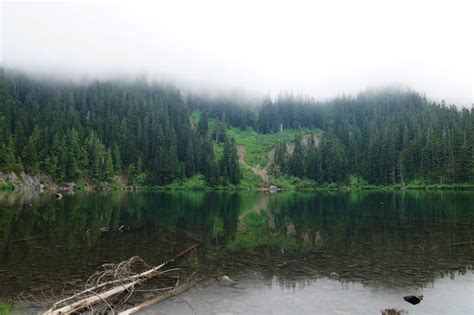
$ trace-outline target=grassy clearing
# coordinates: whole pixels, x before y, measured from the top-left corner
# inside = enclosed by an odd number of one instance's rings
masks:
[[[242,166],[241,168],[242,174],[242,178],[240,182],[239,187],[241,190],[253,190],[257,189],[261,187],[262,181],[262,179],[252,172],[248,167]]]
[[[259,165],[263,167],[268,163],[268,152],[275,148],[279,142],[284,142],[289,143],[295,140],[295,135],[300,133],[305,134],[310,133],[314,133],[321,136],[322,130],[317,130],[303,129],[299,130],[291,129],[286,129],[282,132],[267,134],[261,134],[257,132],[252,128],[241,129],[239,128],[230,127],[226,129],[227,136],[234,138],[237,144],[245,147],[246,151],[245,161],[250,165],[254,166]],[[209,133],[211,133],[215,128],[217,121],[214,119],[209,119]],[[201,113],[195,111],[191,115],[194,123],[197,124]],[[214,145],[215,156],[219,157],[222,151],[221,145]]]
[[[246,152],[245,161],[251,165],[259,165],[263,167],[268,163],[268,153],[277,146],[278,143],[282,142],[289,143],[293,141],[298,133],[306,134],[312,132],[319,135],[321,131],[305,129],[299,130],[295,130],[287,129],[282,132],[267,134],[262,134],[258,133],[252,128],[248,128],[244,130],[237,128],[228,128],[227,131],[228,136],[234,138],[237,144],[246,147]]]

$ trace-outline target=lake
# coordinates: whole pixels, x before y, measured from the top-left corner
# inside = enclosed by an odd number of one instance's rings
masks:
[[[0,193],[0,301],[11,301],[13,313],[35,313],[48,308],[60,291],[77,288],[103,264],[122,261],[134,256],[140,256],[151,266],[158,265],[194,243],[202,244],[193,254],[182,259],[180,267],[193,269],[203,280],[186,292],[142,310],[148,314],[379,314],[382,309],[396,307],[406,310],[410,314],[474,314],[474,192],[403,192],[301,192],[257,193],[149,192],[78,193],[56,200],[48,194],[20,193]],[[403,295],[424,294],[424,300],[415,307],[404,301]],[[236,282],[230,286],[222,285],[216,278],[225,274]]]

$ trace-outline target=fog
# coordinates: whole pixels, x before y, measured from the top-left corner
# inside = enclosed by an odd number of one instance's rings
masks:
[[[3,1],[1,7],[1,50],[0,61],[5,67],[17,68],[36,73],[61,75],[69,78],[129,76],[145,75],[150,78],[166,80],[197,89],[241,89],[252,92],[275,95],[283,91],[306,94],[321,100],[344,93],[355,93],[370,87],[393,85],[407,86],[427,95],[431,99],[468,106],[473,102],[473,68],[472,9],[468,0],[432,1],[377,1],[373,0],[349,1],[216,1],[202,0],[198,1],[100,2],[15,2]]]

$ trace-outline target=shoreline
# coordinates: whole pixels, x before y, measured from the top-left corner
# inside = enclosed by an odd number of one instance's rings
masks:
[[[55,181],[49,176],[44,174],[34,175],[27,174],[23,172],[19,174],[13,173],[0,173],[0,191],[36,191],[39,193],[47,192],[52,193],[70,193],[83,191],[87,192],[134,191],[187,191],[191,192],[195,191],[212,192],[241,192],[248,191],[272,193],[290,191],[314,192],[321,191],[331,192],[372,191],[414,191],[418,190],[433,191],[474,191],[474,183],[430,184],[416,183],[412,183],[405,185],[398,184],[392,185],[375,185],[369,184],[353,186],[346,184],[331,183],[319,185],[313,185],[313,183],[303,179],[297,179],[292,183],[288,183],[282,186],[275,185],[268,185],[268,187],[259,186],[260,183],[242,185],[228,185],[210,186],[203,180],[192,182],[192,177],[184,180],[161,186],[135,185],[129,185],[118,180],[110,182],[88,181],[81,179],[75,182],[69,182],[59,183]],[[276,178],[275,183],[282,181],[282,178]]]

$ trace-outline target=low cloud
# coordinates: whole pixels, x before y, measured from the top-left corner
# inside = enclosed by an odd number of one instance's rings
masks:
[[[39,73],[47,73],[75,78],[143,75],[201,89],[244,89],[252,92],[277,94],[283,91],[306,94],[322,99],[345,93],[355,93],[368,87],[390,85],[405,85],[426,94],[430,98],[466,106],[473,102],[473,66],[472,21],[468,1],[399,1],[390,3],[370,0],[313,2],[314,1],[205,1],[158,1],[148,4],[140,2],[45,2],[23,3],[4,1],[2,5],[2,63],[6,66]]]

